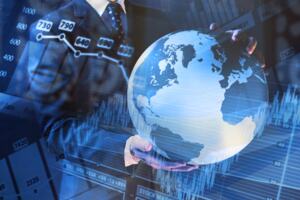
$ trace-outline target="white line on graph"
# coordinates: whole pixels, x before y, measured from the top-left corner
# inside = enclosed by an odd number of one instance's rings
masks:
[[[79,50],[75,49],[75,48],[68,40],[64,32],[58,35],[45,35],[41,33],[38,33],[36,37],[36,41],[56,39],[66,44],[68,47],[73,53],[75,58],[78,58],[82,56],[87,57],[96,57],[100,59],[104,59],[117,64],[121,71],[123,76],[127,83],[128,83],[129,78],[125,68],[122,63],[123,62],[119,60],[104,54],[102,51],[96,52],[82,52]]]

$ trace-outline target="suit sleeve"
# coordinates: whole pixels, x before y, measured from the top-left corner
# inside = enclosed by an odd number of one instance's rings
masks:
[[[97,123],[91,123],[93,116],[84,116],[78,117],[78,113],[71,108],[80,106],[80,104],[76,105],[70,105],[71,98],[70,94],[70,90],[76,86],[76,82],[79,75],[79,71],[80,65],[83,65],[84,61],[79,59],[74,61],[73,55],[65,45],[55,40],[38,42],[36,40],[37,33],[33,25],[31,28],[31,34],[28,49],[28,73],[30,85],[28,93],[29,97],[41,103],[36,106],[38,113],[38,118],[48,146],[51,151],[59,155],[63,154],[66,157],[73,157],[89,161],[98,164],[108,165],[117,168],[124,168],[124,150],[126,141],[131,135],[122,133],[115,133],[97,125]]]
[[[63,155],[68,158],[74,158],[79,159],[93,163],[97,165],[102,165],[112,167],[123,170],[125,170],[124,163],[124,150],[127,140],[130,135],[123,132],[116,133],[103,128],[96,125],[92,127],[91,123],[93,117],[87,117],[90,119],[79,119],[71,117],[56,121],[52,126],[49,132],[46,137],[47,144],[50,151],[58,155]]]

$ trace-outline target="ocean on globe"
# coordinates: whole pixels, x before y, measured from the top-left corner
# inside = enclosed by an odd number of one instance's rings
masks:
[[[245,54],[242,48],[230,41],[220,42],[217,37],[194,30],[186,30],[172,33],[162,37],[145,50],[137,62],[130,77],[128,87],[128,107],[133,124],[139,135],[153,144],[156,151],[167,158],[192,164],[203,165],[219,162],[235,155],[243,149],[252,141],[254,137],[262,131],[264,127],[268,105],[268,90],[265,76],[258,61],[254,58]]]

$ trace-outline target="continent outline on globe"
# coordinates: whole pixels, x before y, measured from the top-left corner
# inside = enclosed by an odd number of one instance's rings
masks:
[[[268,96],[265,78],[258,62],[253,57],[248,57],[238,50],[232,48],[229,44],[219,43],[215,36],[204,34],[195,30],[187,30],[169,34],[154,42],[142,55],[135,66],[129,81],[128,90],[128,108],[134,125],[140,135],[154,144],[159,153],[171,159],[185,161],[192,164],[208,164],[218,162],[233,156],[249,144],[257,133],[262,130],[268,105]],[[250,85],[256,87],[250,89]]]

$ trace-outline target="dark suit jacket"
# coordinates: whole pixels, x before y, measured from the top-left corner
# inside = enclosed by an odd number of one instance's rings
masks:
[[[98,104],[117,93],[123,92],[126,87],[126,83],[119,68],[115,63],[95,57],[83,57],[75,58],[73,53],[67,45],[56,39],[37,41],[37,35],[42,32],[36,29],[37,23],[32,24],[30,31],[30,40],[27,45],[25,53],[27,58],[27,67],[29,78],[29,84],[26,90],[26,97],[42,103],[37,106],[38,110],[38,116],[43,132],[46,137],[49,148],[57,154],[63,154],[66,156],[78,157],[98,163],[113,163],[114,165],[123,166],[123,153],[126,141],[131,134],[125,134],[120,131],[116,133],[100,127],[101,119],[94,126],[90,123],[93,111],[97,108]],[[127,62],[111,50],[99,49],[97,46],[97,42],[100,36],[103,37],[113,38],[116,36],[107,20],[100,17],[94,9],[84,0],[71,0],[57,10],[42,18],[44,20],[51,21],[53,24],[50,32],[44,32],[43,35],[59,35],[62,31],[58,27],[62,19],[69,20],[76,23],[73,32],[65,32],[68,41],[73,44],[78,36],[87,37],[91,39],[90,45],[87,49],[75,47],[83,52],[97,52],[101,51],[116,58]]]
[[[46,138],[49,148],[56,153],[68,156],[74,156],[101,163],[105,162],[119,167],[123,165],[123,153],[126,140],[131,135],[120,131],[110,131],[100,126],[91,126],[86,122],[93,121],[92,114],[98,104],[117,93],[126,93],[126,85],[121,72],[116,64],[102,59],[87,57],[75,58],[72,51],[62,42],[56,39],[37,41],[37,35],[42,32],[36,29],[38,21],[30,27],[30,38],[21,57],[17,68],[9,87],[8,92],[18,96],[23,95],[42,104],[37,104],[38,117],[43,134]],[[99,37],[106,37],[111,38],[115,36],[108,20],[101,18],[91,6],[84,0],[66,0],[58,9],[42,18],[53,23],[52,27],[50,32],[43,32],[44,35],[57,35],[63,32],[72,45],[78,36],[91,38],[91,43],[88,49],[76,48],[84,52],[96,52],[100,50],[96,45]],[[170,24],[161,10],[133,4],[129,1],[125,1],[127,13],[128,25],[127,39],[132,39],[132,44],[135,48],[133,59],[125,60],[117,56],[109,50],[100,49],[105,53],[123,60],[129,73],[135,62],[141,54],[150,44],[163,35],[170,32]],[[74,21],[76,24],[73,32],[65,32],[57,29],[62,19]],[[101,124],[101,117],[97,125]]]
[[[60,155],[80,157],[86,160],[92,160],[97,163],[105,163],[111,167],[124,168],[123,157],[125,142],[131,134],[121,130],[109,130],[100,125],[104,118],[99,118],[96,123],[92,114],[97,107],[98,102],[102,102],[116,93],[126,93],[127,86],[119,69],[114,63],[101,59],[86,57],[75,58],[72,51],[62,42],[56,39],[38,41],[36,37],[41,31],[45,35],[56,35],[64,32],[72,45],[78,36],[92,38],[88,50],[75,47],[83,52],[97,52],[96,42],[101,37],[111,38],[115,36],[111,29],[109,20],[100,17],[92,7],[84,0],[64,0],[55,6],[55,10],[41,19],[53,22],[51,32],[44,32],[36,29],[38,21],[30,27],[30,39],[27,43],[22,55],[19,59],[17,67],[7,89],[7,93],[18,96],[24,96],[37,102],[37,118],[50,150]],[[122,59],[129,74],[135,62],[141,54],[150,44],[163,35],[169,32],[169,21],[164,19],[164,15],[160,10],[134,4],[129,0],[125,0],[128,23],[127,38],[132,40],[131,44],[136,48],[132,59]],[[74,21],[76,24],[73,32],[58,31],[58,27],[62,19]],[[111,51],[100,49],[115,57]],[[93,121],[93,125],[87,122]]]

